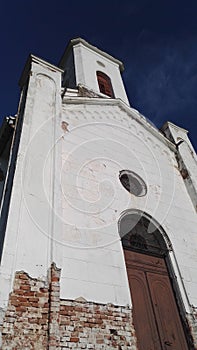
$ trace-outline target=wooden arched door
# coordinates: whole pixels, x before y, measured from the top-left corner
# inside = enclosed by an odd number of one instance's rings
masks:
[[[165,260],[167,252],[167,248],[159,230],[151,228],[152,232],[148,232],[148,227],[150,223],[147,219],[142,217],[132,229],[127,234],[123,235],[122,241],[123,245],[126,264],[133,306],[133,320],[137,338],[138,350],[188,350],[188,347],[185,336],[176,301],[171,284]]]

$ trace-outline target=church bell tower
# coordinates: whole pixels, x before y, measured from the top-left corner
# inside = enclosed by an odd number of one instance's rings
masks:
[[[63,79],[63,87],[67,88],[76,88],[79,84],[101,97],[108,97],[120,99],[128,105],[129,103],[121,75],[124,69],[123,63],[106,53],[91,45],[81,38],[77,38],[70,41],[60,61],[59,66],[64,70]]]

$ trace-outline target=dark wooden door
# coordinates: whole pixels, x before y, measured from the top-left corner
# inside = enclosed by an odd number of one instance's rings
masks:
[[[188,350],[188,348],[179,314],[164,259],[135,252],[128,250],[124,250],[127,270],[133,305],[133,320],[136,333],[139,350]]]

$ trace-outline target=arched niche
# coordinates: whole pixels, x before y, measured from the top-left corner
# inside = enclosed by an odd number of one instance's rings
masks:
[[[148,214],[144,212],[133,210],[128,210],[123,213],[120,218],[118,224],[119,228],[119,232],[122,242],[123,248],[132,250],[142,252],[146,254],[159,256],[163,257],[167,255],[172,248],[170,241],[165,232],[159,223]]]

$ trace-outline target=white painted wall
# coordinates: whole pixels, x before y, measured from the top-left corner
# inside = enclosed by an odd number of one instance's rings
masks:
[[[197,304],[196,296],[197,286],[197,269],[194,259],[197,247],[196,230],[197,219],[195,211],[177,166],[174,152],[169,149],[167,142],[163,142],[153,135],[151,131],[146,130],[140,123],[133,119],[116,105],[103,105],[100,99],[100,104],[93,101],[90,103],[75,104],[70,102],[63,105],[63,120],[69,124],[68,131],[62,140],[62,159],[61,180],[63,195],[63,234],[62,267],[61,296],[71,298],[82,296],[89,300],[122,304],[130,303],[125,266],[120,243],[117,222],[122,212],[127,209],[139,209],[153,216],[163,227],[172,243],[181,274],[178,278],[181,284],[182,279],[191,304]],[[121,185],[119,179],[119,172],[122,168],[134,171],[142,177],[148,186],[148,191],[145,197],[136,197],[128,193]],[[187,276],[192,276],[190,282]],[[187,299],[184,294],[183,299]],[[184,289],[180,286],[183,293]]]
[[[166,136],[174,141],[177,146],[177,158],[180,165],[180,168],[187,172],[187,177],[185,177],[184,182],[189,194],[194,206],[194,208],[197,212],[197,156],[193,147],[187,135],[188,131],[169,122],[163,125],[163,130]]]
[[[136,112],[118,101],[89,98],[66,97],[61,105],[61,71],[34,58],[31,68],[31,74],[25,110],[24,121],[15,174],[1,268],[0,307],[6,307],[8,295],[11,290],[15,271],[24,270],[33,277],[45,278],[51,262],[56,262],[57,266],[62,269],[61,280],[61,298],[75,299],[81,296],[89,301],[122,305],[131,304],[129,288],[123,254],[118,229],[118,221],[122,212],[128,209],[138,209],[151,215],[162,225],[173,245],[174,255],[173,262],[185,303],[189,300],[190,304],[197,305],[197,237],[196,232],[197,222],[196,213],[177,166],[174,152],[175,148],[157,131],[151,126]],[[122,186],[119,180],[119,170],[128,169],[140,175],[148,185],[147,196],[138,198],[128,193]],[[86,53],[86,66],[91,59],[95,68],[95,64],[92,54]],[[62,121],[68,123],[68,130],[62,130],[61,125]],[[84,69],[87,79],[91,79],[90,74]],[[180,271],[180,275],[176,263],[176,258]],[[83,47],[79,52],[83,53]]]
[[[53,209],[56,201],[56,184],[55,171],[59,166],[57,166],[58,158],[53,150],[58,136],[56,125],[60,125],[61,100],[60,96],[61,78],[61,73],[59,69],[45,64],[34,57],[29,68],[31,71],[27,96],[24,114],[24,121],[21,136],[14,179],[9,212],[2,259],[0,270],[0,308],[7,306],[8,293],[13,289],[12,283],[16,271],[24,270],[33,277],[46,277],[47,271],[51,263],[53,251],[52,237],[55,229],[55,217]]]

